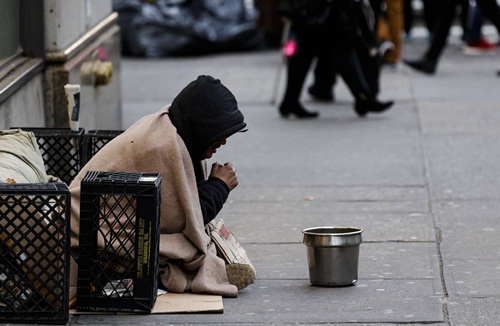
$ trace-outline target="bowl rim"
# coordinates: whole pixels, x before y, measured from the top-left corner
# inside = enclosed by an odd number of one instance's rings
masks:
[[[342,235],[346,236],[351,235],[355,235],[360,234],[364,232],[364,229],[359,227],[349,226],[319,226],[315,227],[311,227],[304,229],[303,229],[302,233],[308,235],[316,235],[320,236],[322,235],[326,236],[335,235]],[[345,230],[345,232],[315,232],[317,229],[317,231],[324,230]]]

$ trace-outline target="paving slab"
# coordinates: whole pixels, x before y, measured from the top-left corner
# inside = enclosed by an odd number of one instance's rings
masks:
[[[497,191],[500,187],[500,176],[497,162],[500,155],[500,135],[462,135],[433,135],[426,137],[425,146],[425,154],[428,159],[428,171],[430,178],[432,196],[438,200],[448,200],[461,199],[466,200],[489,199],[498,199]]]
[[[475,259],[465,259],[463,260],[445,260],[445,267],[446,285],[449,295],[453,296],[482,298],[489,297],[500,297],[500,260]]]
[[[300,121],[280,119],[274,109],[270,110],[268,106],[252,106],[243,111],[248,122],[249,132],[231,137],[225,147],[220,149],[214,159],[224,162],[233,161],[243,182],[252,185],[261,184],[264,179],[268,185],[296,185],[307,186],[321,184],[329,184],[368,185],[372,184],[391,185],[424,185],[422,163],[418,158],[421,151],[421,141],[413,113],[409,110],[395,115],[396,122],[387,115],[364,120],[356,118],[350,111],[348,120],[334,120]],[[251,161],[244,158],[252,155]],[[371,168],[365,168],[368,161]],[[269,130],[273,131],[271,136]]]
[[[402,279],[411,280],[434,279],[439,278],[439,262],[436,255],[436,245],[432,243],[401,243],[362,243],[360,247],[359,266],[358,275],[360,280],[381,279]],[[309,280],[306,246],[301,243],[297,244],[286,243],[284,244],[250,244],[245,246],[246,251],[257,271],[257,278],[265,280],[270,279],[288,279],[293,280],[302,279]]]
[[[125,101],[137,101],[137,99],[150,99],[165,101],[170,101],[178,94],[181,89],[200,75],[211,75],[221,80],[234,94],[239,102],[260,102],[271,103],[274,89],[273,85],[278,69],[283,63],[279,51],[266,51],[231,53],[226,53],[186,58],[150,59],[146,60],[126,58],[122,70],[122,79],[127,81],[124,85],[123,97]],[[140,69],[136,69],[135,65],[140,65]],[[281,83],[280,91],[285,84]]]
[[[500,254],[498,250],[500,244],[498,212],[500,205],[499,201],[451,201],[449,202],[441,202],[435,207],[436,222],[441,230],[442,243],[440,248],[443,258],[443,271],[445,276],[447,290],[450,296],[469,297],[500,297]]]
[[[303,198],[298,198],[294,201],[270,203],[268,202],[258,203],[240,202],[236,200],[228,205],[224,214],[238,213],[239,214],[271,214],[274,212],[289,214],[296,213],[302,214],[305,219],[310,214],[322,214],[332,217],[337,213],[348,212],[371,213],[425,213],[426,207],[421,203],[410,201],[359,201],[355,200],[349,201],[323,201],[309,200],[308,194],[305,194]]]
[[[469,135],[490,135],[494,137],[498,137],[500,133],[498,126],[498,122],[500,119],[500,113],[495,101],[484,97],[487,92],[483,92],[480,99],[473,98],[468,100],[458,97],[444,101],[427,101],[423,100],[419,102],[419,117],[422,123],[422,132],[425,136],[430,135],[447,135],[452,136]],[[499,78],[495,76],[497,84]],[[475,85],[473,89],[478,89]]]
[[[264,187],[253,186],[242,183],[229,195],[229,203],[240,202],[258,202],[262,203],[267,202],[302,201],[319,201],[323,202],[338,201],[352,201],[367,202],[374,201],[378,202],[389,201],[394,202],[398,201],[403,202],[427,203],[429,199],[429,195],[425,186],[372,186],[368,185],[350,186],[329,185],[299,186],[277,186],[267,185]]]
[[[296,211],[271,213],[267,211],[261,214],[240,212],[238,216],[221,212],[220,217],[224,219],[242,243],[293,243],[302,242],[302,230],[309,227],[322,226],[353,226],[363,228],[363,240],[368,241],[399,241],[422,242],[432,242],[436,240],[432,221],[428,214],[416,213],[401,213],[397,214],[391,213],[376,213],[346,212],[332,213],[328,211],[324,213],[301,211],[297,209]]]
[[[490,298],[459,298],[453,297],[449,299],[449,304],[450,324],[456,326],[483,325],[487,325],[496,326],[500,325],[500,321],[498,317],[498,313],[500,310],[500,300],[498,297]]]
[[[500,246],[500,221],[498,217],[498,213],[500,209],[500,202],[489,200],[487,201],[464,201],[442,202],[436,205],[435,212],[437,226],[441,229],[441,234],[442,240],[441,249],[446,260],[464,260],[468,259],[479,260],[500,260],[500,253],[498,249]]]
[[[165,323],[203,323],[208,324],[222,322],[227,324],[244,323],[264,324],[275,323],[338,323],[375,322],[379,323],[404,322],[443,322],[443,315],[441,301],[434,293],[432,282],[427,280],[406,281],[398,280],[378,280],[362,282],[354,286],[337,288],[313,287],[307,281],[283,280],[259,280],[240,293],[237,299],[224,299],[224,314],[168,315],[153,315],[140,317],[135,316],[127,317],[129,323],[138,322],[139,318],[143,324],[154,323],[161,321]],[[80,316],[77,322],[89,324],[103,322],[107,324],[121,324],[124,318],[120,316]]]

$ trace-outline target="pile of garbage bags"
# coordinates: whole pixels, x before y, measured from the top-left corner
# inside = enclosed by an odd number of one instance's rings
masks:
[[[121,30],[122,54],[130,56],[157,57],[197,55],[217,52],[238,51],[257,49],[262,43],[264,36],[262,31],[258,27],[258,11],[253,4],[253,0],[113,0],[113,8],[119,14],[119,23]]]

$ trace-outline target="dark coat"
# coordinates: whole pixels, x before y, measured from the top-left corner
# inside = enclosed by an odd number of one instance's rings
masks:
[[[222,138],[226,138],[246,128],[243,115],[238,108],[237,102],[234,96],[219,80],[209,76],[201,76],[186,86],[173,101],[169,109],[169,117],[186,145],[192,159],[198,186],[201,207],[205,224],[213,220],[222,208],[228,197],[230,191],[228,187],[222,180],[212,177],[206,180],[206,176],[202,154],[214,143]]]

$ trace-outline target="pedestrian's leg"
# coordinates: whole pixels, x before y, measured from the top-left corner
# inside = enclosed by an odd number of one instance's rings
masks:
[[[440,1],[441,2],[443,0],[423,0],[424,14],[424,18],[425,24],[430,34],[433,35],[435,31],[436,25],[438,21],[440,18],[440,12],[439,8],[441,5]]]
[[[380,90],[379,82],[380,76],[380,57],[378,54],[372,55],[367,50],[362,44],[358,44],[357,49],[357,53],[359,57],[359,61],[367,83],[369,86],[372,95],[375,99]]]
[[[372,91],[360,63],[360,60],[356,51],[353,46],[343,46],[336,49],[335,54],[335,58],[339,73],[345,82],[355,99],[355,103],[354,108],[358,116],[362,117],[371,112],[378,113],[387,110],[394,102],[380,102],[376,100],[376,96]]]
[[[431,44],[422,59],[412,60],[403,60],[406,64],[419,71],[429,74],[433,74],[435,73],[439,58],[445,48],[448,36],[453,20],[455,17],[455,11],[456,5],[459,0],[442,0],[439,13],[440,17],[436,25],[434,36],[431,41]]]
[[[287,82],[284,97],[282,103],[290,103],[299,102],[300,97],[302,90],[304,81],[311,65],[313,57],[313,50],[306,38],[308,34],[300,33],[298,39],[298,44],[297,49],[293,56],[288,58],[287,67]]]
[[[469,6],[467,17],[466,28],[464,32],[465,36],[465,40],[467,43],[474,42],[479,42],[481,39],[481,30],[483,23],[483,17],[480,10],[476,4]]]
[[[303,109],[299,102],[304,82],[310,67],[317,48],[317,39],[314,32],[308,29],[296,31],[297,39],[297,49],[294,55],[288,58],[287,73],[287,81],[285,93],[283,100],[280,105],[279,110],[280,114],[284,117],[288,117],[289,114],[295,115],[300,118],[316,117],[318,114],[315,112],[308,112]]]
[[[360,98],[374,98],[363,71],[358,54],[353,47],[339,47],[335,53],[335,60],[340,75],[348,87],[355,99]]]
[[[385,0],[387,7],[387,13],[390,39],[394,46],[394,48],[386,53],[385,57],[383,58],[385,63],[395,63],[399,62],[401,55],[402,37],[401,35],[403,27],[403,0]]]
[[[496,0],[476,0],[477,4],[479,7],[483,15],[487,17],[495,27],[496,28],[498,33],[500,34],[500,8]]]
[[[447,44],[447,40],[451,26],[456,15],[456,8],[458,0],[442,0],[442,2],[438,13],[440,17],[436,24],[434,36],[432,40],[431,45],[427,52],[425,56],[427,60],[429,60],[437,64],[439,58]]]
[[[413,23],[413,18],[414,12],[413,14],[412,0],[404,0],[404,31],[407,37],[411,37],[411,31]]]
[[[334,59],[331,51],[320,51],[317,57],[316,65],[314,71],[314,81],[312,85],[308,88],[308,92],[315,98],[319,100],[326,101],[334,101],[333,88],[336,82],[336,75],[337,73],[335,68]]]

